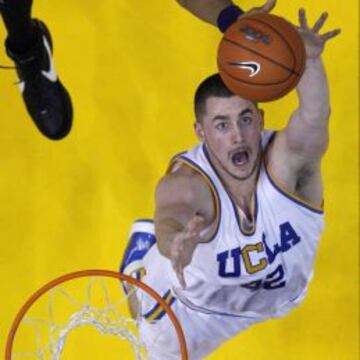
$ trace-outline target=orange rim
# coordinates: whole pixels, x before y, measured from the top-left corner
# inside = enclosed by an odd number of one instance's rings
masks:
[[[7,339],[5,357],[6,360],[11,360],[11,353],[16,332],[24,316],[35,301],[44,294],[54,287],[58,285],[73,279],[91,276],[101,276],[115,278],[128,282],[140,288],[152,296],[164,309],[175,327],[179,340],[181,352],[181,360],[188,360],[186,344],[184,334],[178,320],[170,307],[162,298],[162,297],[147,285],[129,276],[114,271],[94,269],[95,270],[84,270],[70,273],[53,280],[46,284],[38,290],[27,300],[18,313],[12,325]]]

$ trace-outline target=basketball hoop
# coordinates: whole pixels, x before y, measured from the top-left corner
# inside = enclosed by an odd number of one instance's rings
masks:
[[[146,350],[140,340],[139,335],[133,333],[132,329],[136,328],[137,320],[133,320],[127,315],[120,314],[116,307],[127,305],[127,300],[131,293],[143,293],[151,297],[165,310],[171,321],[178,337],[181,353],[181,360],[188,360],[185,338],[179,322],[170,307],[159,294],[145,284],[129,276],[117,272],[105,270],[84,270],[67,274],[49,282],[33,294],[20,309],[10,329],[6,345],[5,360],[12,360],[16,357],[34,356],[39,359],[50,360],[59,360],[67,338],[72,329],[92,325],[103,334],[109,334],[128,341],[139,360],[146,359]],[[41,340],[37,339],[36,350],[26,351],[14,349],[14,344],[19,334],[19,328],[26,323],[35,325],[35,333],[38,329],[37,324],[47,328],[47,345],[41,344]],[[62,320],[60,324],[56,323],[54,299],[59,294],[77,309],[66,320]],[[47,293],[50,297],[47,306],[47,319],[39,318],[27,318],[29,310],[33,308],[38,299]],[[67,290],[62,288],[74,280],[86,283],[86,302],[80,302]],[[93,304],[93,294],[96,282],[100,284],[99,288],[105,300],[104,306],[97,306]],[[129,284],[132,290],[126,295],[117,282],[109,286],[109,279],[116,279]],[[110,290],[114,284],[116,289],[122,294],[121,300],[114,303],[110,298]],[[81,286],[76,285],[76,293]]]

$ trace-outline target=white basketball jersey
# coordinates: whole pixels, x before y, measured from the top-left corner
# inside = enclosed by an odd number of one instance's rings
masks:
[[[324,225],[322,209],[311,205],[284,190],[270,174],[263,161],[259,173],[255,197],[255,224],[251,231],[241,228],[239,209],[226,191],[210,161],[204,144],[200,144],[173,159],[173,164],[183,163],[202,175],[212,191],[216,212],[216,219],[208,234],[208,242],[199,244],[195,250],[191,263],[186,267],[184,272],[187,288],[183,289],[179,286],[174,272],[170,271],[170,278],[176,298],[189,307],[200,312],[247,318],[260,321],[270,317],[276,317],[284,315],[304,298],[313,273],[313,267],[319,241]],[[262,148],[266,147],[273,133],[265,131],[262,135]]]

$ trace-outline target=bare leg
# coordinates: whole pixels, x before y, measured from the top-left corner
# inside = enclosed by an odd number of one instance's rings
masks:
[[[140,305],[136,295],[136,292],[132,292],[130,289],[130,293],[128,296],[128,305],[130,314],[133,319],[137,319],[139,311],[139,307]]]

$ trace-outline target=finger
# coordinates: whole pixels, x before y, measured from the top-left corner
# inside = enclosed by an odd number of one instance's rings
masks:
[[[313,27],[312,30],[313,32],[318,33],[320,29],[321,29],[325,22],[328,16],[328,13],[326,12],[324,12],[316,22]]]
[[[300,26],[294,26],[299,33],[304,33],[302,32],[307,31],[305,29]]]
[[[187,226],[186,231],[189,233],[191,233],[195,231],[197,232],[200,231],[204,224],[204,218],[200,215],[195,215],[190,221]]]
[[[185,289],[187,285],[186,284],[184,276],[184,274],[183,270],[179,270],[176,274],[177,274],[177,277],[182,288]]]
[[[181,255],[183,251],[183,246],[184,248],[183,242],[181,238],[175,238],[171,246],[170,251],[170,259],[173,266],[174,270],[177,269],[180,263],[181,259]]]
[[[320,38],[322,41],[326,41],[332,38],[333,38],[341,33],[341,30],[340,29],[336,29],[336,30],[331,31],[324,34],[320,36]]]
[[[181,237],[177,237],[175,238],[174,238],[172,243],[171,246],[171,257],[175,258],[179,257],[180,254],[183,249],[183,238]]]
[[[261,7],[260,8],[259,10],[264,11],[262,12],[267,12],[268,13],[272,11],[276,4],[276,0],[267,0],[265,4]]]
[[[176,274],[177,278],[179,282],[182,287],[182,288],[186,288],[186,284],[184,276],[183,268],[179,261],[175,261],[171,260],[173,269]]]
[[[180,271],[181,273],[181,265],[179,259],[180,258],[172,258],[171,261],[172,266],[174,271],[176,274],[177,275]]]
[[[176,274],[178,273],[180,269],[179,268],[179,262],[174,259],[171,259],[171,263],[173,270]]]
[[[309,28],[308,27],[305,11],[302,7],[300,10],[299,8],[299,19],[300,27],[305,29]]]
[[[181,234],[181,236],[178,236],[174,238],[170,248],[170,257],[169,257],[173,266],[174,270],[178,271],[178,268],[182,266],[181,263],[182,255],[184,251],[184,241],[188,238],[183,235],[185,234]]]

